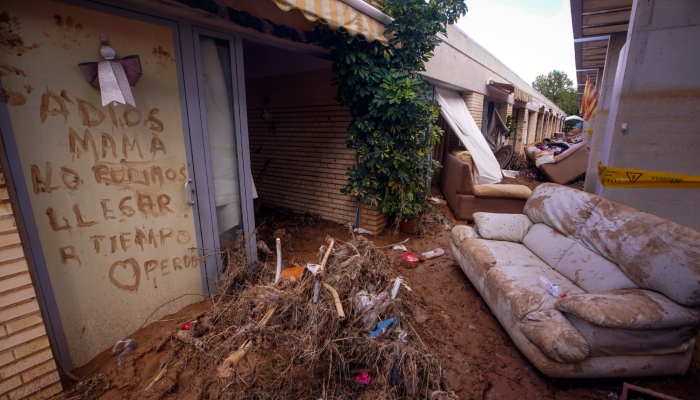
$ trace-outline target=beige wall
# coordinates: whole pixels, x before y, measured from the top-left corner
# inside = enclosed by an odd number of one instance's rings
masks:
[[[621,75],[616,75],[607,121],[601,159],[602,163],[609,167],[647,170],[681,174],[698,175],[700,170],[699,148],[700,104],[700,54],[687,49],[700,41],[700,26],[696,22],[700,17],[700,11],[695,0],[676,0],[672,8],[661,2],[635,2],[625,50],[621,52],[618,65]],[[700,189],[686,188],[619,188],[603,187],[598,183],[596,192],[611,200],[625,204],[700,231],[700,214],[696,211],[700,201]],[[621,128],[623,123],[628,124],[625,132]]]
[[[82,366],[103,350],[131,334],[144,323],[143,317],[158,309],[153,319],[175,311],[202,297],[188,296],[168,302],[184,294],[202,293],[202,282],[198,259],[196,234],[192,207],[186,204],[183,185],[188,176],[185,141],[173,33],[169,27],[110,15],[54,2],[28,0],[13,3],[7,10],[12,22],[20,24],[23,41],[32,45],[14,53],[0,52],[0,61],[23,72],[2,77],[3,89],[15,98],[8,107],[25,182],[50,280],[73,365]],[[135,53],[141,57],[143,77],[133,89],[137,107],[118,105],[102,106],[99,90],[88,83],[77,67],[80,62],[99,61],[99,35],[108,31],[110,42],[120,57]]]
[[[356,197],[343,195],[339,192],[347,183],[346,170],[356,164],[355,152],[346,148],[347,128],[351,117],[348,112],[335,101],[336,88],[331,85],[332,73],[329,69],[287,75],[250,79],[246,83],[250,148],[253,178],[259,195],[265,204],[289,208],[297,212],[308,212],[336,222],[354,224],[356,209]],[[369,209],[363,209],[363,227],[378,233],[386,224],[386,217]],[[271,100],[267,108],[270,120],[263,119],[263,99],[266,95]]]

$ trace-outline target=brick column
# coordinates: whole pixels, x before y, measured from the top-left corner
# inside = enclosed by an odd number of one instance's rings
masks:
[[[528,110],[523,108],[518,110],[518,124],[517,135],[514,139],[513,143],[516,154],[523,154],[523,147],[526,142],[528,132],[529,122],[529,114]]]
[[[544,131],[544,121],[545,115],[542,113],[537,112],[537,131],[535,134],[535,141],[538,142],[542,140],[542,136]]]
[[[509,103],[499,103],[498,106],[497,110],[504,123],[507,122],[507,116],[513,116],[513,105]]]
[[[527,141],[523,144],[531,143],[535,141],[537,130],[538,125],[540,121],[538,119],[538,113],[533,111],[529,112],[529,122],[528,126]]]
[[[31,278],[27,261],[24,256],[23,245],[17,229],[17,225],[3,175],[0,170],[0,238],[3,242],[0,246],[0,399],[17,399],[26,397],[45,398],[59,393],[62,389],[42,316],[39,310],[36,291]]]
[[[464,92],[462,96],[470,113],[475,121],[480,130],[482,128],[483,112],[484,99],[484,95],[480,93],[474,92]]]

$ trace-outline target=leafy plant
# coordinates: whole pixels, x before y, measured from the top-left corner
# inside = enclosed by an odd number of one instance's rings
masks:
[[[553,102],[568,115],[577,115],[579,110],[578,98],[578,94],[573,85],[573,81],[569,78],[567,74],[558,70],[554,70],[545,75],[538,75],[532,85],[533,87]]]
[[[513,133],[517,133],[518,128],[514,117],[510,115],[506,116],[506,120],[505,124],[508,130],[509,131],[505,134],[505,138],[509,141]]]
[[[436,34],[446,34],[447,25],[454,22],[468,10],[462,0],[382,0],[383,11],[395,19],[386,28],[386,36],[391,38],[388,47],[337,31],[324,29],[326,44],[333,46],[333,69],[338,87],[337,100],[350,111],[352,118],[346,145],[357,152],[358,166],[348,170],[348,184],[341,193],[357,196],[365,203],[377,205],[380,211],[400,220],[417,220],[426,212],[429,189],[426,183],[430,169],[438,164],[429,162],[428,155],[443,133],[436,124],[440,108],[434,98],[432,87],[420,75],[435,48],[441,41]]]

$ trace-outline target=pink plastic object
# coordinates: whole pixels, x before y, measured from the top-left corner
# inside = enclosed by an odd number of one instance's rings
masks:
[[[370,383],[371,379],[371,378],[367,371],[361,371],[356,377],[356,381],[363,384],[367,385]]]
[[[403,264],[404,267],[410,269],[415,268],[420,259],[417,255],[409,252],[406,252],[402,254]]]

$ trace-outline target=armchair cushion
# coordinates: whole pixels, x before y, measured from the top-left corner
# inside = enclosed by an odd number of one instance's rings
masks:
[[[573,294],[559,300],[554,304],[557,310],[571,314],[594,325],[612,328],[633,329],[651,329],[678,328],[686,326],[700,326],[700,309],[681,306],[659,293],[640,289],[624,289],[580,294]]]
[[[474,186],[474,195],[478,197],[490,197],[511,198],[527,200],[533,191],[526,186],[514,184],[485,184],[483,185],[478,185]]]
[[[529,218],[523,214],[501,214],[493,213],[477,212],[473,214],[474,221],[478,232],[481,237],[486,239],[507,241],[521,243],[523,239],[533,225]]]

